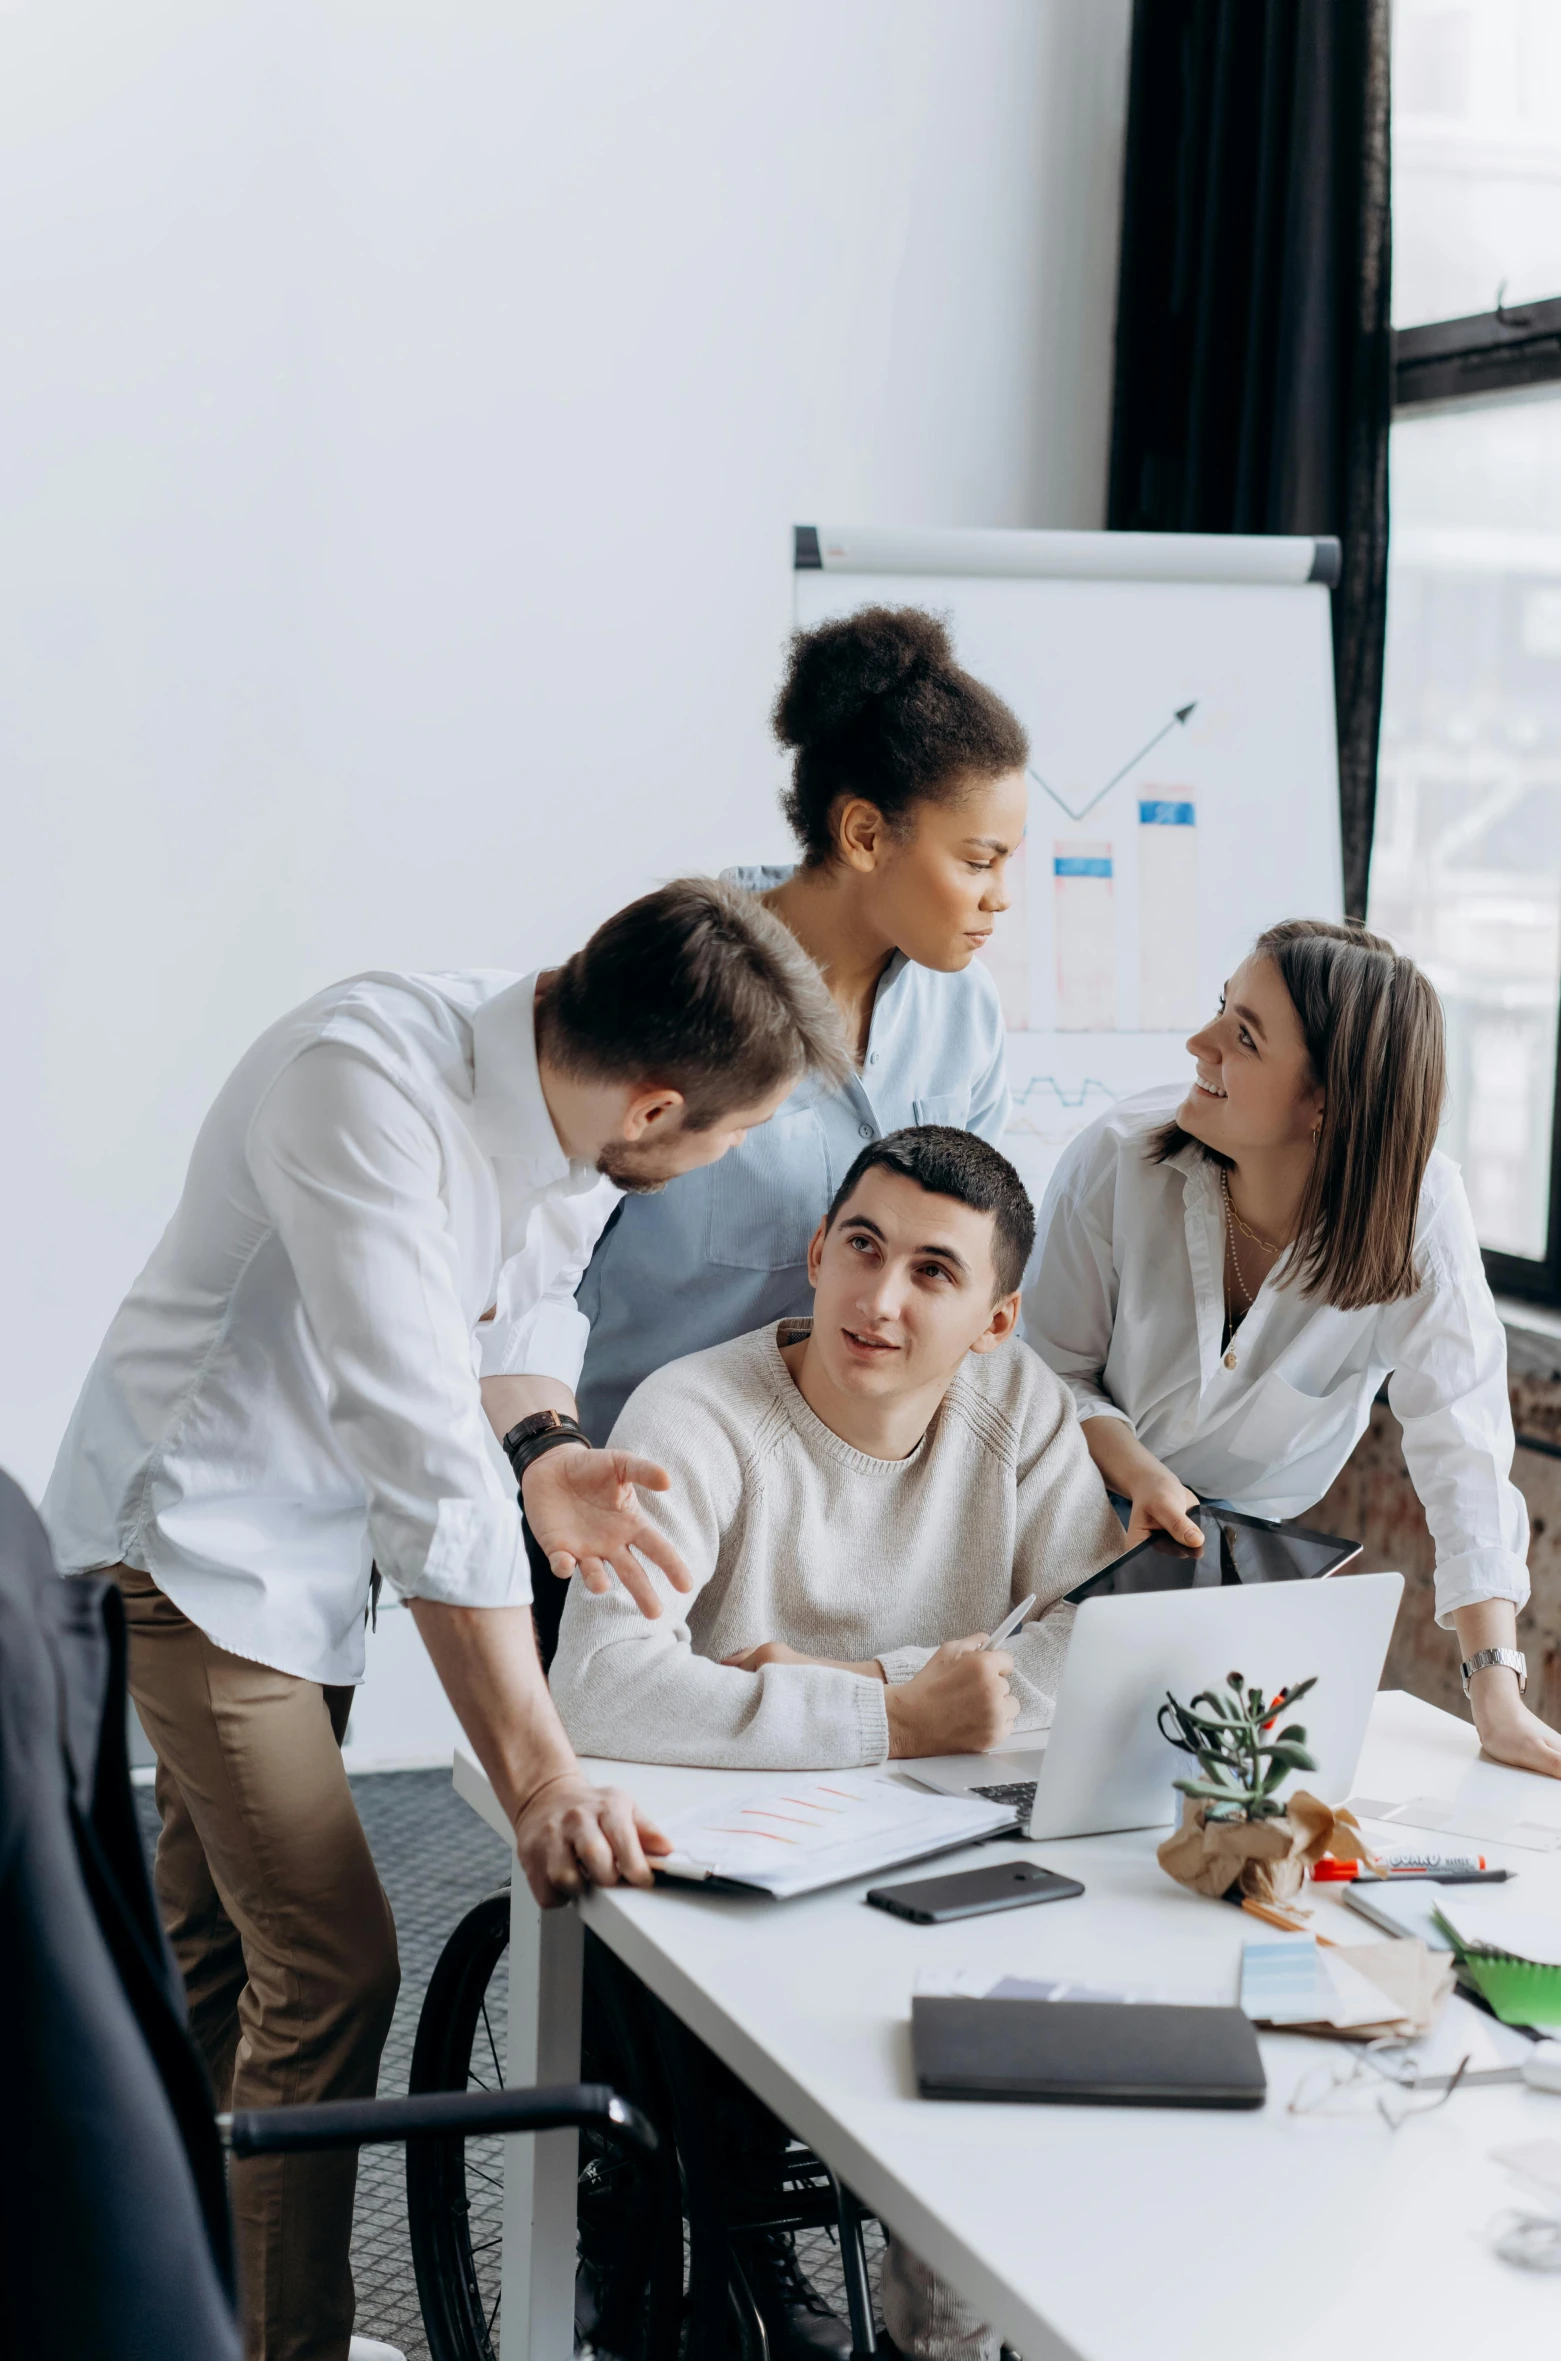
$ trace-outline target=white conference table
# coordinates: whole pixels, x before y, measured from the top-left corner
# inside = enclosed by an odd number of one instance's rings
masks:
[[[1027,1857],[1081,1878],[1082,1899],[935,1928],[919,1928],[861,1904],[869,1879],[785,1904],[678,1889],[596,1891],[577,1907],[540,1913],[518,1876],[513,1880],[508,2075],[514,2084],[578,2079],[582,1923],[594,1932],[888,2224],[963,2292],[1029,2361],[1205,2361],[1208,2352],[1255,2351],[1267,2361],[1473,2361],[1493,2351],[1554,2352],[1561,2341],[1561,2278],[1518,2269],[1492,2253],[1485,2228],[1504,2209],[1547,2210],[1542,2192],[1490,2159],[1495,2146],[1561,2140],[1561,2097],[1505,2086],[1458,2090],[1441,2110],[1392,2132],[1368,2103],[1345,2115],[1292,2116],[1286,2103],[1299,2078],[1342,2052],[1304,2036],[1263,2036],[1268,2102],[1254,2113],[923,2102],[915,2092],[909,2006],[918,1969],[992,1968],[1201,2001],[1235,2001],[1242,1943],[1266,1933],[1252,1916],[1177,1888],[1153,1859],[1163,1830],[1031,1845],[1008,1839],[936,1865]],[[506,2143],[501,2361],[567,2361],[572,2349],[576,2138],[567,2131]],[[1561,1785],[1481,1761],[1471,1727],[1399,1691],[1379,1695],[1354,1789],[1371,1798],[1455,1797],[1507,1820],[1561,1822]],[[599,1762],[592,1775],[628,1787],[653,1815],[765,1778]],[[1481,1844],[1492,1864],[1519,1870],[1523,1900],[1561,1910],[1561,1854]],[[1309,1888],[1321,1928],[1350,1943],[1378,1939],[1333,1890]],[[456,1790],[502,1835],[510,1833],[481,1769],[464,1752],[455,1759]]]

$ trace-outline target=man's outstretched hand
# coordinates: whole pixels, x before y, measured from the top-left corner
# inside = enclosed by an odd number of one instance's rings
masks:
[[[560,1905],[591,1886],[609,1886],[622,1882],[644,1887],[654,1883],[650,1861],[671,1851],[671,1844],[623,1790],[597,1788],[577,1772],[557,1775],[532,1793],[515,1822],[517,1855],[533,1897],[543,1909]]]
[[[572,1445],[554,1448],[537,1458],[527,1469],[521,1490],[527,1522],[553,1573],[565,1579],[578,1570],[587,1590],[603,1594],[615,1576],[648,1619],[659,1618],[662,1605],[640,1557],[657,1566],[676,1590],[690,1592],[694,1582],[679,1555],[646,1518],[637,1491],[669,1491],[667,1472],[653,1463],[621,1452]]]

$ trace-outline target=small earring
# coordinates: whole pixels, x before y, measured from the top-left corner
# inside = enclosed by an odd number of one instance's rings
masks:
[[[1311,1131],[1311,1143],[1315,1152],[1319,1141],[1322,1128],[1322,1121],[1320,1118]]]

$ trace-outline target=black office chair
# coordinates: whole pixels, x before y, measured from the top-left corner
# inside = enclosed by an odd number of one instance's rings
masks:
[[[641,2111],[602,2084],[436,2095],[213,2115],[209,2084],[185,2029],[183,1992],[158,1919],[136,1824],[125,1741],[125,1627],[118,1590],[105,1579],[58,1580],[41,1524],[18,1487],[0,1474],[0,2018],[8,2030],[0,2061],[0,2361],[240,2361],[223,2156],[407,2141],[410,2155],[459,2151],[463,2138],[577,2125],[605,2156],[653,2159],[657,2135]],[[459,2306],[466,2291],[427,2288],[423,2301]]]

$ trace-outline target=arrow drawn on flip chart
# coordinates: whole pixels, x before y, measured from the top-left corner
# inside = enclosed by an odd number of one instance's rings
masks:
[[[1197,699],[1175,710],[1170,719],[1102,786],[1077,809],[1031,765],[1028,774],[1074,822],[1080,821],[1175,729],[1184,725],[1197,706]]]

